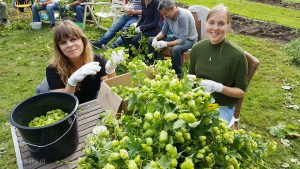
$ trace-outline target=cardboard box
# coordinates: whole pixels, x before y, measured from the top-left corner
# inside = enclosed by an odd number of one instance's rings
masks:
[[[99,93],[97,98],[97,102],[106,110],[112,110],[113,113],[118,113],[122,112],[122,109],[125,113],[127,111],[128,101],[129,100],[124,100],[119,96],[111,90],[111,87],[120,85],[127,86],[131,86],[132,84],[131,76],[130,73],[125,73],[127,74],[120,75],[109,79],[104,81],[101,85]]]
[[[112,87],[120,85],[125,86],[132,87],[132,77],[130,73],[126,73],[106,80],[101,84],[100,90],[97,98],[97,102],[106,110],[112,110],[113,113],[121,113],[122,111],[125,113],[127,112],[128,102],[128,100],[124,100],[118,95],[111,90],[111,86]],[[156,77],[150,72],[153,72],[153,67],[148,67],[146,71],[141,72],[144,73],[148,78],[153,79]]]

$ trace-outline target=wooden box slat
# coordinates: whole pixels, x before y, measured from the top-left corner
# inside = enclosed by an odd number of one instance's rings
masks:
[[[79,139],[79,144],[75,152],[61,161],[65,162],[67,163],[61,163],[57,162],[49,163],[48,164],[43,161],[38,161],[32,157],[28,148],[24,142],[20,134],[16,128],[12,127],[11,133],[12,132],[17,160],[19,169],[55,169],[53,168],[62,169],[60,168],[66,169],[70,169],[77,168],[77,162],[78,158],[83,156],[85,154],[81,151],[84,147],[85,140],[88,134],[92,132],[93,128],[97,125],[99,116],[100,113],[104,111],[102,107],[98,104],[96,100],[94,100],[89,102],[79,105],[77,112],[77,120]]]

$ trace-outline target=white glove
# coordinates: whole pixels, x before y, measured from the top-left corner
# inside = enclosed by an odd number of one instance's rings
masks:
[[[133,23],[129,26],[132,27],[136,28],[137,26],[137,22]]]
[[[157,42],[158,42],[156,38],[154,38],[151,45],[156,49],[157,47]]]
[[[106,72],[107,74],[111,74],[116,71],[115,70],[115,69],[120,62],[124,61],[124,56],[123,58],[124,53],[123,50],[120,50],[116,52],[114,50],[111,55],[111,60],[108,60],[105,66]]]
[[[187,75],[188,80],[193,81],[196,79],[196,75],[188,74]]]
[[[141,32],[140,27],[136,27],[135,30],[136,33],[140,33]]]
[[[205,92],[212,93],[217,92],[221,92],[223,89],[223,85],[220,83],[214,82],[216,81],[208,80],[202,80],[199,85],[204,87]]]
[[[107,131],[107,127],[103,125],[99,126],[97,126],[93,128],[93,134],[97,135],[101,133],[102,132],[103,132]]]
[[[159,41],[156,43],[156,47],[159,49],[167,47],[167,42],[165,41]]]
[[[99,62],[91,62],[89,63],[88,63],[84,65],[72,74],[68,80],[68,84],[73,87],[75,87],[77,83],[82,81],[87,75],[94,75],[98,72],[100,71],[101,67],[99,66]]]
[[[65,5],[65,9],[68,10],[70,9],[70,5]]]

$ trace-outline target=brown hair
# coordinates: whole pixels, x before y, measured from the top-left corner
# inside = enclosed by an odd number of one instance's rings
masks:
[[[229,26],[230,24],[231,19],[230,14],[228,8],[229,7],[227,7],[222,4],[217,4],[219,5],[214,6],[208,13],[206,20],[207,21],[216,13],[223,10],[224,11],[225,11],[227,18],[227,22],[226,22]]]
[[[69,58],[64,55],[60,48],[60,42],[67,39],[72,38],[74,37],[82,40],[84,48],[82,53],[81,56],[82,59],[84,64],[92,61],[93,59],[93,53],[92,48],[87,37],[83,32],[74,22],[67,20],[60,22],[56,27],[54,31],[54,57],[52,58],[51,65],[54,67],[56,67],[61,78],[61,79],[66,86],[67,82],[67,81],[70,75],[76,71],[76,69],[72,63],[70,62]]]

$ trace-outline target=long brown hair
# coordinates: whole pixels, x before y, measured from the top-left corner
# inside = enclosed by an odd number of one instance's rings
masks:
[[[56,67],[63,83],[66,85],[69,77],[72,74],[76,71],[76,69],[69,59],[69,58],[65,56],[61,50],[59,45],[61,41],[74,37],[82,40],[84,48],[82,53],[81,56],[82,59],[84,64],[92,61],[93,59],[93,53],[92,48],[87,37],[83,32],[74,22],[67,20],[60,22],[56,27],[54,31],[54,57],[52,58],[51,65],[54,67]]]

